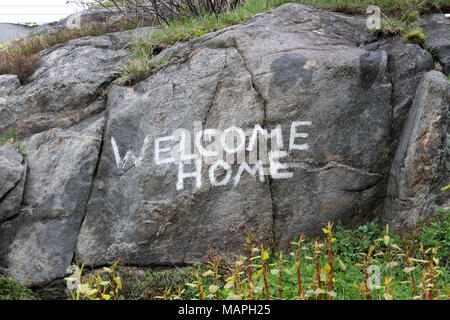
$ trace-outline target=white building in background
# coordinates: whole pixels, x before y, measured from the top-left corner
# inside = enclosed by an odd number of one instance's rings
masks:
[[[8,23],[0,23],[0,43],[7,42],[7,41],[23,37],[24,36],[30,31],[30,27],[26,26],[27,25]]]
[[[67,4],[67,0],[0,0],[0,43],[22,37],[31,29],[27,26],[27,22],[34,22],[38,24],[48,23],[57,21],[83,9],[83,7],[75,4]]]

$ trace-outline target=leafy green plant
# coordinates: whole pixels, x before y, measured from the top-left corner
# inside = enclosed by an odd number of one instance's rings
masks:
[[[71,276],[64,279],[67,282],[76,284],[76,288],[71,291],[72,300],[119,300],[119,292],[122,288],[122,284],[121,279],[117,272],[117,268],[118,260],[109,267],[103,267],[103,274],[97,273],[93,274],[91,273],[87,276],[83,275],[83,266],[73,265],[73,273]]]
[[[432,55],[433,59],[436,59],[437,56],[437,52],[435,48],[431,47],[429,50],[430,54]]]
[[[279,252],[272,252],[263,246],[255,247],[249,235],[246,241],[247,257],[238,256],[228,269],[220,267],[224,260],[210,262],[207,269],[202,265],[197,266],[195,282],[190,283],[183,295],[184,299],[198,299],[202,291],[202,299],[271,299],[365,299],[369,300],[388,299],[448,299],[448,286],[449,276],[447,262],[448,257],[449,215],[442,210],[416,230],[417,236],[406,238],[391,233],[388,227],[380,229],[376,221],[351,229],[346,228],[339,222],[333,230],[333,224],[328,223],[323,230],[325,237],[322,241],[318,239],[309,239],[301,235],[298,240],[291,243],[292,251],[289,255]],[[372,283],[374,274],[380,282]],[[379,275],[372,272],[378,269]]]

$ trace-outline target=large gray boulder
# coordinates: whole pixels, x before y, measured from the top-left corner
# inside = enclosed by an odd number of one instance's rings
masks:
[[[367,29],[366,18],[322,11],[297,4],[287,4],[251,19],[247,23],[230,27],[163,50],[153,61],[171,61],[156,73],[132,87],[120,87],[112,84],[129,55],[130,37],[151,34],[151,28],[73,40],[40,53],[41,64],[26,84],[0,98],[0,134],[14,127],[27,155],[28,170],[23,198],[14,202],[21,210],[0,223],[0,272],[32,286],[45,286],[64,277],[67,267],[74,261],[91,266],[102,266],[119,258],[127,264],[143,266],[168,266],[188,264],[202,260],[213,247],[226,252],[242,250],[246,235],[251,232],[255,239],[286,248],[292,239],[302,233],[317,235],[328,220],[354,224],[379,216],[398,227],[411,220],[405,208],[396,204],[396,199],[409,201],[413,195],[419,199],[407,203],[414,217],[430,212],[445,204],[445,196],[436,191],[449,178],[444,139],[448,134],[448,100],[445,96],[448,85],[444,76],[432,70],[433,62],[430,52],[416,45],[407,45],[400,39],[379,39]]]
[[[450,206],[449,190],[441,193],[440,189],[448,185],[450,174],[450,156],[449,152],[450,142],[449,114],[450,98],[450,83],[442,73],[431,71],[425,75],[418,89],[400,140],[390,174],[383,219],[397,229],[411,228],[417,224],[419,217],[425,218],[442,207]]]
[[[299,233],[315,234],[327,220],[342,219],[346,223],[381,213],[394,140],[392,136],[393,108],[391,99],[393,88],[388,61],[389,50],[366,49],[360,46],[376,39],[365,28],[365,19],[318,11],[300,5],[290,4],[253,18],[247,24],[232,27],[165,50],[156,59],[171,59],[172,63],[162,71],[142,82],[132,89],[112,88],[108,100],[108,118],[103,150],[92,193],[77,243],[76,260],[88,265],[101,265],[116,258],[138,265],[167,265],[187,263],[201,259],[213,245],[222,250],[240,250],[245,233],[252,232],[256,239],[264,240],[269,236],[283,248]],[[201,121],[203,128],[225,129],[235,125],[250,133],[256,124],[269,130],[281,125],[285,149],[291,153],[281,162],[288,162],[287,175],[293,175],[285,180],[268,173],[263,182],[245,172],[236,187],[233,182],[241,164],[231,164],[232,178],[225,186],[212,185],[210,174],[212,163],[202,162],[201,185],[196,186],[196,179],[186,179],[181,190],[177,189],[180,168],[179,163],[158,164],[155,160],[155,139],[173,134],[179,127],[195,133],[194,121]],[[311,122],[305,129],[309,137],[302,142],[308,144],[308,150],[288,150],[291,124],[298,121]],[[414,58],[420,66],[411,69],[411,77],[431,67],[431,57],[425,51],[424,58]],[[228,169],[212,171],[217,180],[227,179]],[[171,147],[180,148],[179,140],[175,140]],[[192,165],[182,171],[196,171]]]
[[[11,144],[7,143],[0,147],[0,182],[1,180],[0,188],[0,223],[5,220],[10,218],[16,215],[20,212],[24,187],[26,170],[26,165],[23,164],[23,157]]]
[[[173,164],[157,165],[153,159],[153,145],[147,144],[162,136],[171,135],[176,128],[193,129],[194,121],[204,120],[207,127],[225,129],[231,122],[240,127],[247,127],[255,123],[262,123],[264,116],[262,101],[252,86],[252,80],[238,51],[233,48],[217,50],[209,49],[196,51],[189,63],[173,66],[141,83],[135,90],[116,87],[111,88],[108,103],[108,122],[105,134],[103,150],[87,212],[77,244],[77,261],[92,265],[100,265],[119,257],[132,264],[170,265],[196,261],[211,249],[214,244],[223,249],[240,248],[243,236],[250,230],[258,240],[267,240],[272,229],[272,204],[268,183],[256,183],[251,176],[244,176],[237,188],[227,186],[214,188],[205,181],[199,189],[192,186],[192,179],[186,179],[186,186],[182,191],[176,188],[178,167]],[[112,142],[113,137],[122,157],[130,150],[143,157],[139,163],[126,163],[117,168]],[[201,177],[207,181],[207,174],[205,169]],[[187,166],[186,171],[192,170],[192,166]]]
[[[27,155],[28,170],[21,214],[0,224],[0,271],[7,276],[14,278],[29,286],[38,286],[50,283],[54,279],[65,277],[67,267],[71,264],[75,247],[77,236],[84,214],[86,205],[91,187],[91,182],[97,163],[104,123],[104,115],[102,114],[69,129],[64,130],[57,128],[35,135],[24,141],[24,149]]]

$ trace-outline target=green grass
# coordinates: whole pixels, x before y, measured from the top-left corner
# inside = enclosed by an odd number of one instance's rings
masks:
[[[137,39],[131,47],[132,54],[128,64],[124,68],[118,82],[122,85],[131,85],[147,77],[161,68],[157,67],[168,62],[149,62],[155,54],[175,43],[187,41],[224,28],[228,26],[245,22],[256,14],[267,11],[286,3],[293,2],[305,4],[324,9],[352,14],[364,14],[370,5],[378,5],[386,17],[382,21],[381,33],[389,35],[399,35],[404,33],[407,28],[407,24],[416,22],[421,14],[432,12],[438,12],[448,4],[448,0],[324,0],[247,0],[234,9],[217,15],[205,14],[200,17],[186,17],[176,20],[171,20],[158,31],[153,33],[150,37]],[[417,27],[413,27],[416,29],[408,31],[403,35],[406,42],[422,44],[426,36]]]
[[[0,276],[0,300],[35,300],[36,298],[31,290],[25,287],[17,281]]]
[[[387,19],[395,18],[402,23],[414,23],[421,14],[444,10],[450,7],[448,0],[297,0],[247,0],[231,11],[222,13],[218,15],[205,14],[200,17],[183,17],[177,20],[171,20],[167,25],[161,26],[161,31],[155,33],[148,39],[136,41],[132,47],[132,55],[129,63],[124,69],[118,82],[125,85],[131,84],[144,78],[160,69],[167,61],[147,62],[153,57],[153,53],[157,52],[179,41],[187,41],[205,34],[222,29],[228,26],[245,22],[256,14],[266,11],[288,2],[295,2],[329,10],[354,14],[364,14],[369,5],[378,5]],[[61,30],[53,34],[47,34],[11,42],[1,45],[0,49],[4,49],[0,57],[0,74],[17,74],[22,83],[26,82],[27,78],[34,70],[35,66],[39,59],[37,53],[55,45],[64,43],[73,39],[88,36],[96,36],[111,32],[131,29],[144,26],[140,23],[109,26],[101,25],[84,26],[79,30]],[[385,23],[386,33],[391,34],[403,31],[404,27],[389,21]],[[416,32],[405,36],[406,41],[417,43],[423,42],[420,33]],[[113,6],[112,2],[106,1],[106,6]]]
[[[122,71],[118,83],[124,85],[130,85],[150,75],[160,68],[155,67],[166,63],[169,61],[159,62],[148,62],[153,58],[154,54],[178,42],[184,42],[211,32],[217,31],[229,26],[245,22],[255,15],[281,5],[293,1],[285,0],[249,0],[244,2],[236,8],[227,12],[218,15],[210,14],[205,14],[201,17],[184,17],[178,20],[170,20],[166,25],[162,25],[160,29],[152,33],[150,37],[145,37],[136,39],[131,48],[132,52],[129,62]]]
[[[424,283],[429,284],[435,300],[450,299],[449,275],[450,235],[450,210],[446,207],[425,220],[422,219],[414,230],[408,230],[401,234],[394,234],[383,228],[375,221],[353,228],[347,228],[338,222],[334,229],[326,227],[324,238],[310,239],[304,237],[300,245],[301,251],[297,250],[299,241],[295,239],[290,250],[283,253],[265,249],[259,245],[247,240],[247,249],[252,252],[251,265],[254,299],[265,299],[264,267],[271,299],[279,299],[280,279],[279,275],[281,269],[281,300],[298,300],[297,251],[299,255],[302,288],[303,292],[302,299],[317,299],[320,292],[324,300],[328,292],[337,300],[358,300],[367,298],[365,288],[366,278],[365,273],[369,265],[377,267],[380,275],[370,272],[369,276],[380,280],[370,292],[372,300],[384,299],[407,300],[422,298]],[[162,271],[148,270],[144,272],[132,267],[121,266],[117,269],[122,285],[118,298],[135,300],[146,299],[216,299],[217,291],[220,299],[228,299],[233,298],[248,299],[252,296],[249,289],[248,262],[248,250],[243,257],[236,253],[225,253],[213,251],[208,254],[208,262],[184,268],[175,268]],[[316,256],[320,270],[322,292],[317,290],[317,273]],[[333,269],[333,291],[328,290],[331,265]],[[331,239],[332,261],[329,265],[328,244]],[[416,296],[411,279],[412,271],[416,287]],[[366,258],[371,255],[370,264]],[[407,269],[411,264],[415,269]],[[428,273],[432,269],[435,274]],[[246,242],[243,238],[243,248]]]
[[[360,285],[365,283],[364,268],[364,258],[370,246],[374,245],[374,253],[372,264],[378,267],[380,271],[380,287],[373,289],[371,295],[371,299],[385,299],[385,278],[390,279],[387,286],[392,289],[393,299],[400,300],[407,300],[414,299],[414,294],[410,276],[404,269],[408,266],[405,255],[405,248],[410,248],[410,258],[423,259],[420,249],[422,244],[425,250],[438,247],[434,262],[440,266],[435,269],[436,275],[436,285],[441,299],[448,299],[450,278],[448,261],[450,246],[450,211],[446,209],[436,213],[431,219],[422,222],[416,230],[409,232],[407,237],[389,234],[389,253],[392,257],[392,275],[387,264],[388,251],[385,242],[385,232],[375,221],[353,229],[346,229],[339,223],[332,234],[336,240],[332,244],[334,274],[333,291],[337,300],[360,300]],[[316,267],[314,261],[313,239],[308,239],[302,244],[301,265],[301,274],[304,292],[313,290],[316,285]],[[295,255],[284,254],[283,259],[282,299],[298,299],[298,287],[296,263]],[[199,299],[198,287],[201,286],[206,299],[216,299],[215,295],[208,295],[209,289],[215,282],[213,277],[204,272],[213,269],[208,265],[198,265],[197,274],[200,280],[194,281],[187,285],[183,298],[188,299]],[[279,292],[279,253],[271,252],[268,262],[267,278],[271,297],[278,300]],[[226,278],[232,277],[236,274],[226,270],[220,273],[220,299],[228,299],[233,291],[233,287],[227,286]],[[239,293],[242,298],[248,298],[247,269],[247,264],[244,262],[241,268]],[[420,262],[415,262],[413,271],[418,293],[420,293],[421,277],[425,264]],[[323,247],[319,262],[321,268],[325,269],[328,262],[325,246]],[[261,265],[261,261],[258,257],[253,263],[253,274],[256,279],[256,271]],[[254,281],[255,288],[264,288],[264,278],[260,277]],[[258,299],[263,297],[261,290],[255,295]],[[425,254],[431,259],[432,255],[430,251]],[[322,288],[326,287],[327,283],[322,281]],[[310,291],[309,299],[315,298]],[[235,254],[235,259],[239,260],[239,256]],[[244,257],[239,261],[245,261]]]
[[[423,29],[419,26],[414,25],[405,30],[405,31],[403,36],[406,42],[420,45],[422,46],[426,39],[426,37],[423,32]]]
[[[422,14],[436,12],[440,12],[442,8],[448,8],[450,4],[449,4],[448,0],[303,0],[298,2],[330,10],[351,14],[364,14],[370,5],[375,5],[379,6],[384,14],[388,16],[398,18],[404,20],[405,18],[414,19],[414,15],[418,16]]]
[[[406,23],[397,19],[393,18],[389,18],[385,19],[382,19],[381,24],[381,29],[374,32],[389,36],[394,35],[392,36],[400,35],[403,33],[406,27]]]
[[[9,143],[16,148],[17,151],[24,157],[26,157],[26,154],[22,145],[18,142],[15,130],[12,130],[2,135],[0,135],[0,147],[6,144],[7,143]]]

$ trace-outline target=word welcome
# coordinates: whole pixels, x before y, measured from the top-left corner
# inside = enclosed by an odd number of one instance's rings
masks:
[[[185,179],[194,179],[196,188],[202,187],[202,170],[204,164],[209,165],[208,172],[208,177],[212,186],[226,186],[232,179],[234,187],[238,185],[241,177],[246,172],[256,179],[258,174],[260,182],[264,182],[267,175],[274,179],[287,179],[292,178],[293,172],[289,171],[289,165],[279,160],[286,157],[293,151],[304,151],[309,149],[308,143],[298,140],[307,138],[309,134],[305,132],[299,132],[301,127],[313,125],[311,121],[295,121],[291,123],[287,150],[284,150],[282,127],[278,125],[269,131],[257,124],[251,129],[246,130],[232,125],[224,130],[207,128],[203,130],[201,122],[194,122],[194,135],[185,129],[176,129],[170,136],[158,137],[153,142],[153,148],[151,148],[151,135],[146,136],[140,153],[137,157],[130,149],[122,159],[117,143],[114,137],[110,139],[117,167],[121,171],[134,166],[138,167],[147,159],[149,150],[153,153],[153,160],[156,165],[177,165],[178,175],[176,186],[177,190],[183,190]],[[232,165],[240,165],[233,177]],[[270,148],[267,146],[270,139]],[[194,168],[189,170],[188,165]],[[220,172],[219,177],[215,172]]]

